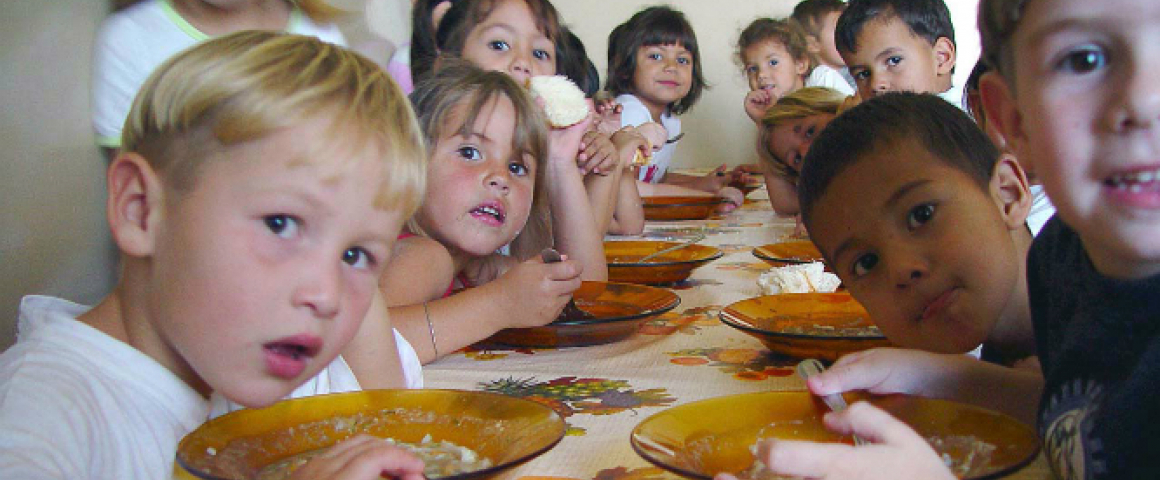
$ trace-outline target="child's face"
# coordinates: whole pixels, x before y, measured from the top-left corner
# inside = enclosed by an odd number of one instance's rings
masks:
[[[149,297],[142,302],[152,325],[155,345],[141,348],[179,374],[190,372],[190,377],[246,406],[262,406],[280,399],[331,362],[352,337],[366,313],[395,238],[405,220],[400,211],[378,209],[373,204],[382,187],[384,169],[377,151],[352,153],[348,150],[319,148],[335,144],[321,133],[330,123],[316,119],[225,150],[199,167],[193,190],[183,193],[166,190],[151,259]]]
[[[1043,0],[1029,2],[1013,37],[1016,91],[1005,95],[1001,112],[988,111],[989,117],[1002,124],[1003,133],[1021,159],[1030,163],[1063,220],[1077,231],[1097,270],[1115,278],[1140,278],[1160,273],[1160,81],[1160,2],[1141,0]],[[1015,117],[995,117],[1013,109]]]
[[[688,94],[692,86],[694,57],[683,45],[653,45],[640,47],[636,53],[636,66],[633,79],[634,94],[653,112],[663,111],[667,106],[680,100]]]
[[[867,100],[873,96],[892,91],[907,91],[921,93],[941,93],[951,87],[950,78],[954,63],[954,47],[948,39],[940,38],[933,46],[924,39],[913,34],[907,24],[893,16],[868,21],[856,38],[857,52],[842,52],[842,57],[855,81],[860,97]]]
[[[832,67],[839,68],[845,65],[844,61],[838,51],[836,45],[834,35],[837,21],[841,14],[841,11],[832,11],[820,18],[818,26],[820,32],[813,38],[817,43],[817,50],[816,54],[821,63]]]
[[[774,155],[776,159],[797,172],[801,171],[802,161],[809,149],[815,136],[833,119],[834,115],[821,113],[813,115],[784,121],[771,128],[768,148]]]
[[[486,70],[500,71],[510,74],[519,84],[525,84],[531,76],[555,75],[555,44],[538,29],[531,10],[523,0],[501,0],[495,4],[490,14],[485,21],[475,27],[466,37],[462,53],[463,58]]]
[[[460,135],[458,125],[463,117],[461,112],[451,115],[455,128],[449,128],[434,146],[428,169],[428,190],[417,218],[425,232],[445,246],[454,254],[475,257],[488,255],[512,241],[525,225],[532,205],[536,167],[533,159],[520,157],[512,150],[516,113],[512,102],[504,95],[487,103],[477,117],[476,123],[471,129],[473,134],[465,138]]]
[[[865,306],[884,334],[899,346],[948,353],[969,352],[985,340],[1015,291],[1023,259],[1012,239],[998,201],[967,174],[940,161],[918,143],[907,141],[866,155],[837,176],[813,208],[810,235],[852,295]],[[1014,219],[1014,224],[1022,229],[1021,219]]]
[[[792,57],[783,44],[775,40],[767,40],[750,46],[742,52],[745,73],[751,90],[766,90],[771,96],[775,100],[791,92],[802,88],[806,71],[809,65],[805,59],[798,60]]]

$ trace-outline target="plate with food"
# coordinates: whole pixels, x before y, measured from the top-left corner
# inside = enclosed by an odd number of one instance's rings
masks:
[[[842,291],[834,293],[795,293],[761,296],[737,302],[722,309],[719,316],[723,323],[755,337],[773,352],[799,358],[819,358],[832,361],[845,354],[866,349],[891,345],[874,323],[865,308],[847,293]]]
[[[385,438],[423,458],[426,466],[425,475],[432,480],[461,480],[487,477],[524,462],[552,448],[565,434],[565,422],[553,409],[531,401],[493,393],[448,390],[420,389],[416,390],[373,390],[307,397],[279,402],[265,408],[240,410],[211,420],[184,437],[178,445],[177,462],[185,478],[236,480],[276,480],[287,478],[299,466],[338,442],[355,435],[364,434]]]
[[[853,444],[853,438],[836,434],[825,429],[821,417],[830,410],[818,397],[802,391],[752,393],[718,397],[673,407],[648,417],[634,428],[630,440],[635,451],[645,459],[663,468],[687,477],[708,480],[718,473],[729,472],[746,479],[773,479],[754,458],[753,448],[759,439],[770,438]],[[887,411],[912,427],[927,440],[957,476],[964,479],[982,479],[1013,472],[1033,460],[1038,452],[1039,443],[1035,430],[1009,416],[979,407],[956,402],[901,395],[877,396],[849,393],[845,396],[852,401],[864,399]]]
[[[672,249],[688,242],[641,240],[616,240],[604,242],[604,248],[610,281],[655,285],[671,284],[687,279],[695,269],[723,256],[724,252],[718,248],[691,243],[679,248]]]
[[[705,219],[713,215],[717,207],[726,200],[719,197],[709,196],[689,196],[649,196],[641,198],[644,214],[646,220],[700,220]]]
[[[594,345],[615,342],[633,335],[645,320],[672,310],[680,303],[680,298],[674,293],[666,289],[626,283],[585,281],[573,295],[573,300],[556,320],[544,326],[502,330],[488,338],[484,342],[523,347],[568,347]]]
[[[753,255],[774,266],[784,266],[790,264],[798,264],[818,262],[825,262],[822,254],[810,240],[801,240],[763,245],[752,250]]]

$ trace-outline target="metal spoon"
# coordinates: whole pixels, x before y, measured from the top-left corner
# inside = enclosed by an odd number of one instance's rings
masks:
[[[570,298],[561,313],[557,321],[561,319],[573,320],[581,320],[595,318],[595,316],[579,308],[575,303],[574,298]],[[544,263],[557,263],[562,261],[562,257],[559,252],[551,248],[545,248],[541,253],[541,258]]]
[[[700,234],[675,246],[674,246],[663,249],[645,256],[637,261],[639,263],[646,263],[650,260],[663,254],[678,250],[694,244],[706,238],[706,234]]]
[[[823,372],[825,368],[819,360],[815,359],[807,359],[800,362],[796,367],[797,374],[805,381],[810,377],[819,374]],[[843,397],[840,393],[833,394],[822,396],[822,400],[833,412],[840,412],[847,408],[847,404]],[[853,436],[855,445],[864,445],[869,443],[857,435]]]

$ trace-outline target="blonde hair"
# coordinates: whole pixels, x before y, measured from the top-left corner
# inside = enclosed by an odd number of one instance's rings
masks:
[[[769,145],[773,128],[783,123],[820,114],[837,115],[846,99],[845,95],[835,90],[824,87],[805,87],[783,96],[767,110],[761,121],[758,150],[760,157],[773,173],[787,179],[796,184],[798,173],[791,168],[771,150]]]
[[[434,147],[440,139],[454,134],[469,135],[480,113],[488,103],[504,96],[512,102],[515,112],[515,127],[511,145],[513,156],[530,156],[535,162],[533,197],[530,214],[524,227],[512,242],[512,256],[523,259],[538,254],[541,249],[551,245],[551,234],[547,182],[548,134],[547,121],[524,89],[505,73],[483,70],[466,61],[449,59],[441,62],[437,71],[417,86],[411,97],[423,133],[428,144]],[[413,233],[426,234],[413,217],[408,223],[408,227]]]
[[[314,119],[330,118],[323,142],[313,148],[376,153],[384,164],[384,177],[374,206],[400,210],[409,216],[419,206],[425,187],[426,153],[418,125],[401,90],[377,64],[354,52],[310,37],[270,32],[244,31],[213,39],[176,55],[160,66],[145,82],[132,107],[123,130],[123,151],[140,153],[162,177],[164,184],[180,193],[193,188],[199,166],[208,161],[229,161],[223,150]]]

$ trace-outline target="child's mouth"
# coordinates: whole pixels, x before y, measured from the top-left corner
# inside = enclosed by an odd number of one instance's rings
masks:
[[[490,202],[481,205],[470,211],[470,213],[473,217],[481,220],[486,223],[498,226],[503,224],[506,216],[504,210],[500,204]]]
[[[316,355],[321,348],[322,342],[320,338],[308,335],[299,335],[282,339],[263,345],[267,370],[271,374],[277,377],[288,379],[296,378],[305,370],[308,361]]]
[[[1132,172],[1114,175],[1104,180],[1104,186],[1110,188],[1115,199],[1136,207],[1153,208],[1160,207],[1160,169],[1143,169]]]
[[[943,314],[946,310],[957,298],[959,290],[958,288],[952,288],[942,293],[926,306],[920,318],[922,322],[934,318]]]

